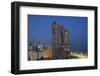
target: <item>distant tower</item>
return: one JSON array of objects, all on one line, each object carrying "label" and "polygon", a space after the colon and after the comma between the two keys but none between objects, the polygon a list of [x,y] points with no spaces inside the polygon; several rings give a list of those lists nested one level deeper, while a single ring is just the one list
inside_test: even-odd
[{"label": "distant tower", "polygon": [[67,58],[69,54],[69,33],[62,25],[61,27],[55,22],[53,22],[52,25],[52,46],[53,54],[53,58],[56,59]]},{"label": "distant tower", "polygon": [[69,48],[70,46],[69,33],[69,31],[67,30],[62,26],[61,27],[61,51],[60,55],[62,55],[59,57],[63,58],[67,58],[71,55],[70,54]]}]

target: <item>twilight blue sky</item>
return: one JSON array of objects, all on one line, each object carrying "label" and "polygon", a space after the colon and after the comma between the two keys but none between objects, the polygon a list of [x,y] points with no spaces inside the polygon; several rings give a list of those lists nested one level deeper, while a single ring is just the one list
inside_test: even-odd
[{"label": "twilight blue sky", "polygon": [[87,28],[88,30],[87,26],[88,28],[87,22],[88,24],[88,18],[86,17],[68,16],[51,16],[35,15],[28,15],[28,43],[31,43],[33,40],[38,41],[43,44],[45,45],[49,45],[51,44],[52,36],[52,30],[51,26],[53,21],[57,21],[55,22],[59,24],[59,25],[63,25],[65,28],[66,29],[70,32],[70,45],[72,49],[80,50],[81,49],[87,49],[87,35],[88,31]]}]

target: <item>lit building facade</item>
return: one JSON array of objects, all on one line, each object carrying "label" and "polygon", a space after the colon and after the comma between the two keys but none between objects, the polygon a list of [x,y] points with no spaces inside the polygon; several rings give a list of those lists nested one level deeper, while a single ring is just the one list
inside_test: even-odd
[{"label": "lit building facade", "polygon": [[52,25],[52,44],[53,58],[56,59],[61,59],[68,58],[68,56],[70,55],[69,51],[70,53],[69,48],[69,43],[70,45],[69,40],[69,33],[64,27],[59,25],[55,22],[53,22]]}]

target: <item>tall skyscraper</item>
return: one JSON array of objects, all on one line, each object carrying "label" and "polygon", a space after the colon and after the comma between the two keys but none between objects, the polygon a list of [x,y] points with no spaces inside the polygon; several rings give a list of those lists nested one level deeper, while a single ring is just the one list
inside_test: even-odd
[{"label": "tall skyscraper", "polygon": [[61,59],[68,58],[69,54],[69,33],[64,27],[59,25],[55,22],[53,22],[52,25],[52,44],[53,58],[56,59]]},{"label": "tall skyscraper", "polygon": [[55,59],[59,58],[59,52],[60,54],[59,50],[60,52],[61,39],[61,30],[59,25],[55,22],[53,22],[52,27],[52,44],[53,56],[54,60]]}]

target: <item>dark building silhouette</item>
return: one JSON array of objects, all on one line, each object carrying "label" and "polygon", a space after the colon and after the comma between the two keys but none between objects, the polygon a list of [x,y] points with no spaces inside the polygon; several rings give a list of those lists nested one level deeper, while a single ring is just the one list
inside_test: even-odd
[{"label": "dark building silhouette", "polygon": [[59,25],[55,22],[53,22],[52,25],[52,44],[53,58],[56,59],[61,59],[68,58],[70,54],[69,47],[69,33],[64,27]]}]

